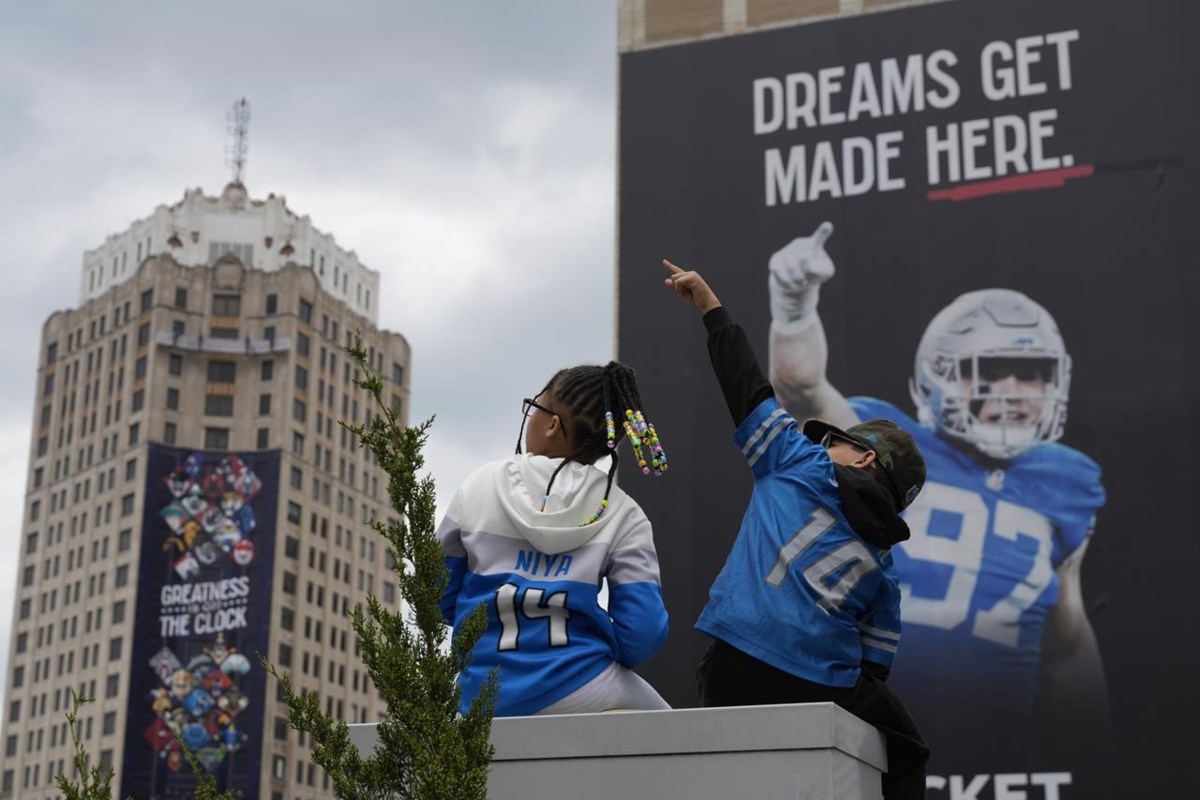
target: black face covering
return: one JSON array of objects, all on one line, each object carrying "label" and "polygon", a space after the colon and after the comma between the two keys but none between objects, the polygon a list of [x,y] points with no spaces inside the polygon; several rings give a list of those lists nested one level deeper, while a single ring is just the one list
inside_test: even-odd
[{"label": "black face covering", "polygon": [[868,470],[835,464],[834,468],[843,502],[843,509],[849,522],[859,536],[872,545],[886,549],[909,538],[910,534],[907,524],[898,514],[896,503],[890,492],[881,485]]}]

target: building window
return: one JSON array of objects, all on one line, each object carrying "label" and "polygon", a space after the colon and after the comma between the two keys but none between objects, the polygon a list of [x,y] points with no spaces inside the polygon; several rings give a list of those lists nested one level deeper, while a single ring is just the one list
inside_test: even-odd
[{"label": "building window", "polygon": [[229,428],[222,428],[206,427],[204,437],[204,448],[208,450],[228,450],[229,446]]},{"label": "building window", "polygon": [[168,388],[166,392],[166,408],[172,410],[178,410],[180,394],[178,389],[174,388]]},{"label": "building window", "polygon": [[147,322],[139,326],[137,333],[137,346],[144,346],[148,344],[150,339],[150,324]]},{"label": "building window", "polygon": [[218,294],[213,295],[213,306],[212,315],[218,317],[235,317],[240,316],[240,296],[236,295]]},{"label": "building window", "polygon": [[182,309],[186,309],[187,305],[187,299],[188,293],[186,287],[176,287],[174,303],[175,307]]},{"label": "building window", "polygon": [[303,333],[297,333],[296,348],[297,354],[305,357],[309,356],[310,348],[310,340],[308,336]]},{"label": "building window", "polygon": [[140,423],[134,423],[129,426],[129,445],[133,446],[138,443],[140,436]]},{"label": "building window", "polygon": [[264,381],[269,381],[273,379],[273,367],[274,363],[273,360],[266,360],[261,363],[260,372],[260,378]]},{"label": "building window", "polygon": [[301,506],[293,501],[289,501],[287,505],[287,520],[292,523],[300,525],[302,514]]},{"label": "building window", "polygon": [[285,594],[294,595],[296,594],[296,575],[285,571],[283,574],[283,591]]},{"label": "building window", "polygon": [[172,320],[172,334],[174,341],[185,334],[185,324],[183,320]]},{"label": "building window", "polygon": [[116,725],[116,711],[110,711],[105,713],[102,719],[102,735],[112,735],[115,733]]},{"label": "building window", "polygon": [[170,445],[175,445],[177,438],[177,428],[175,422],[164,422],[164,428],[163,439],[165,444]]},{"label": "building window", "polygon": [[147,357],[141,356],[135,362],[135,379],[141,379],[145,377],[147,369]]},{"label": "building window", "polygon": [[45,377],[43,387],[43,395],[48,395],[52,393],[54,389],[54,374],[50,373]]},{"label": "building window", "polygon": [[140,311],[143,312],[149,311],[153,305],[153,289],[149,289],[141,293],[140,300]]},{"label": "building window", "polygon": [[293,432],[293,439],[292,450],[296,455],[303,456],[304,446],[304,436],[297,432]]},{"label": "building window", "polygon": [[131,549],[132,529],[123,529],[118,534],[118,552],[126,552]]},{"label": "building window", "polygon": [[259,415],[269,415],[271,408],[271,395],[267,393],[262,393],[259,398]]},{"label": "building window", "polygon": [[294,398],[293,401],[293,416],[294,420],[302,424],[306,422],[306,404],[301,400]]},{"label": "building window", "polygon": [[260,450],[268,449],[269,444],[269,428],[258,428],[256,436],[256,448]]},{"label": "building window", "polygon": [[300,490],[302,489],[303,478],[301,469],[297,467],[292,467],[290,473],[290,486],[295,489]]},{"label": "building window", "polygon": [[144,406],[144,390],[139,389],[133,393],[132,400],[132,412],[139,412]]},{"label": "building window", "polygon": [[115,637],[110,640],[109,657],[109,661],[115,661],[120,660],[122,652],[123,640],[121,637]]},{"label": "building window", "polygon": [[121,502],[121,517],[132,515],[134,510],[134,500],[135,496],[132,492],[123,496]]},{"label": "building window", "polygon": [[228,361],[209,361],[207,365],[207,381],[213,383],[233,383],[236,379],[236,362]]},{"label": "building window", "polygon": [[131,459],[126,462],[125,469],[125,480],[129,481],[133,480],[136,474],[137,464],[137,459]]},{"label": "building window", "polygon": [[58,352],[58,343],[56,342],[48,344],[47,349],[46,360],[47,364],[56,363]]},{"label": "building window", "polygon": [[116,571],[114,580],[116,589],[126,586],[128,582],[129,570],[128,565],[121,565]]},{"label": "building window", "polygon": [[210,331],[211,338],[216,339],[222,339],[231,340],[239,338],[239,329],[235,327],[219,327],[213,326]]},{"label": "building window", "polygon": [[301,366],[297,365],[295,369],[295,387],[303,391],[307,391],[308,379],[308,373],[307,369]]},{"label": "building window", "polygon": [[299,318],[303,323],[310,324],[311,322],[313,307],[312,303],[306,300],[302,299],[299,302]]},{"label": "building window", "polygon": [[295,559],[298,558],[299,546],[299,540],[293,537],[289,536],[285,538],[285,556]]},{"label": "building window", "polygon": [[120,678],[118,674],[112,674],[107,676],[106,683],[105,697],[110,698],[115,697],[119,692],[119,684]]},{"label": "building window", "polygon": [[182,374],[183,361],[182,356],[175,354],[170,354],[168,362],[168,371],[170,375],[178,376]]},{"label": "building window", "polygon": [[126,602],[123,600],[113,603],[112,615],[111,625],[117,625],[123,623],[125,616]]},{"label": "building window", "polygon": [[216,395],[210,394],[206,395],[205,408],[205,414],[215,416],[233,416],[233,396],[229,395]]},{"label": "building window", "polygon": [[265,302],[265,314],[269,315],[273,315],[277,313],[277,308],[278,296],[274,293],[270,293],[266,295]]},{"label": "building window", "polygon": [[392,382],[398,385],[403,385],[404,369],[403,365],[397,363],[393,363]]}]

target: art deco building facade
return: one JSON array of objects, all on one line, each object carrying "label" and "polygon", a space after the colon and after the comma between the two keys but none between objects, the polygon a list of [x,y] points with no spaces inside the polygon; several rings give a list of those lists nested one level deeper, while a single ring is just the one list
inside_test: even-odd
[{"label": "art deco building facade", "polygon": [[94,699],[83,707],[78,731],[92,756],[116,768],[116,797],[167,797],[187,787],[180,742],[188,743],[208,768],[247,797],[306,799],[330,796],[330,786],[308,756],[308,744],[286,725],[286,708],[257,661],[260,652],[291,673],[300,689],[318,691],[328,711],[350,722],[378,719],[384,710],[356,655],[348,613],[370,593],[398,602],[383,543],[367,521],[390,516],[384,474],[338,422],[362,423],[379,410],[353,380],[360,372],[344,350],[358,329],[372,366],[385,380],[384,398],[405,418],[409,406],[410,350],[403,336],[376,327],[379,277],[275,197],[251,202],[240,184],[231,184],[219,198],[194,191],[85,254],[79,307],[51,314],[42,330],[8,672],[5,678],[0,797],[57,798],[54,775],[71,769],[71,745],[65,717],[71,687]]}]

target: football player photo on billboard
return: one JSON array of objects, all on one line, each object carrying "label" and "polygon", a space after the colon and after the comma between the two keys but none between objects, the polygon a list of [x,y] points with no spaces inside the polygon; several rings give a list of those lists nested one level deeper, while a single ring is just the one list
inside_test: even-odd
[{"label": "football player photo on billboard", "polygon": [[1081,591],[1081,566],[1106,496],[1098,466],[1089,456],[1060,442],[1066,425],[1072,362],[1053,315],[1035,300],[1012,289],[986,288],[963,293],[930,319],[918,345],[908,389],[913,405],[906,410],[879,398],[848,395],[829,381],[826,368],[831,358],[818,308],[821,285],[835,276],[835,265],[824,247],[834,228],[825,221],[813,233],[793,240],[770,256],[767,273],[771,318],[769,341],[770,378],[781,402],[797,419],[820,418],[842,427],[880,416],[895,420],[915,437],[929,465],[926,487],[905,515],[912,537],[894,549],[902,593],[905,657],[898,660],[893,680],[937,752],[967,741],[972,752],[1001,752],[1036,761],[1038,745],[1034,718],[1088,720],[1093,729],[1109,729],[1104,671]]}]

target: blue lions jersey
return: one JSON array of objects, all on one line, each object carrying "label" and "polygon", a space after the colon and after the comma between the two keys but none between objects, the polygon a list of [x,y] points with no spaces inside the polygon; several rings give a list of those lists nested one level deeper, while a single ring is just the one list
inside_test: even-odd
[{"label": "blue lions jersey", "polygon": [[894,405],[874,398],[854,397],[849,403],[861,419],[888,418],[913,434],[927,462],[927,482],[917,499],[904,513],[912,538],[893,549],[903,597],[902,607],[906,644],[891,681],[920,724],[967,716],[966,709],[985,709],[1013,718],[1028,716],[1035,695],[1041,642],[1048,614],[1058,601],[1059,585],[1057,571],[1065,559],[1084,545],[1105,498],[1098,465],[1076,449],[1057,444],[1038,445],[994,469],[918,423]]},{"label": "blue lions jersey", "polygon": [[809,441],[799,430],[794,419],[772,397],[763,401],[736,430],[735,438],[754,474],[753,492],[730,555],[710,591],[710,598],[695,627],[781,670],[824,686],[849,687],[857,683],[863,659],[891,667],[900,640],[899,589],[891,554],[862,540],[845,517],[833,465],[826,449]]}]

